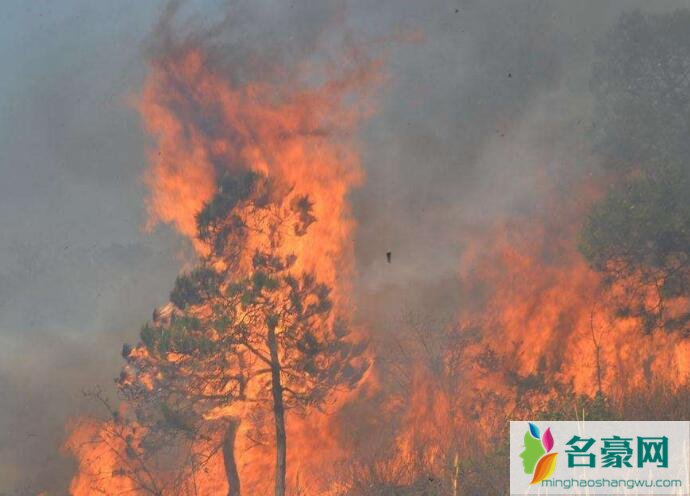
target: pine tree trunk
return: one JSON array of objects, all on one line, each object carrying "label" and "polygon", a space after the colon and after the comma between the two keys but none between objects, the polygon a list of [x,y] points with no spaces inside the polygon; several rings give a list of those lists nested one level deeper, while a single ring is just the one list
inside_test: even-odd
[{"label": "pine tree trunk", "polygon": [[231,418],[228,424],[223,442],[222,448],[226,477],[229,487],[228,496],[241,496],[240,482],[234,450],[237,431],[240,424],[240,420],[236,418]]},{"label": "pine tree trunk", "polygon": [[285,496],[286,474],[286,435],[284,414],[283,393],[280,374],[281,374],[281,367],[278,354],[277,343],[274,326],[269,326],[268,333],[268,340],[271,362],[272,392],[276,437],[276,456],[275,479],[275,496]]}]

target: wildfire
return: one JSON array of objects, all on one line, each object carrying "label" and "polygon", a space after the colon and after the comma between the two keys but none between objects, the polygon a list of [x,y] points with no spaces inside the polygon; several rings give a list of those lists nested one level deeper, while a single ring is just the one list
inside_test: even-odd
[{"label": "wildfire", "polygon": [[[569,204],[526,219],[515,218],[486,230],[463,256],[459,277],[473,301],[463,302],[458,326],[436,334],[443,342],[436,348],[425,341],[424,351],[436,350],[432,360],[412,354],[409,377],[398,397],[388,397],[376,369],[369,373],[360,390],[336,393],[327,412],[311,410],[307,416],[288,415],[288,484],[296,494],[336,494],[348,484],[333,474],[333,467],[352,462],[352,447],[341,439],[345,415],[340,415],[355,397],[371,399],[379,410],[400,418],[386,455],[373,461],[387,481],[411,484],[422,474],[448,474],[457,495],[459,478],[458,443],[468,442],[468,424],[488,433],[507,418],[548,400],[557,385],[569,384],[575,392],[618,394],[658,377],[678,384],[690,375],[690,344],[680,336],[660,330],[645,332],[638,318],[619,314],[612,297],[602,295],[600,276],[589,269],[577,251],[576,233],[584,211]],[[361,120],[372,111],[368,98],[362,98],[379,80],[381,62],[353,56],[324,77],[287,72],[282,82],[244,81],[198,46],[183,45],[154,59],[138,103],[144,126],[155,142],[149,151],[150,166],[144,179],[148,187],[149,228],[159,222],[170,224],[193,241],[201,258],[210,254],[209,246],[197,238],[197,215],[211,201],[226,173],[253,172],[270,181],[278,209],[293,210],[302,201],[311,229],[280,247],[280,255],[297,255],[296,272],[312,272],[333,289],[337,312],[349,315],[355,226],[347,194],[364,179],[354,135]],[[118,418],[128,407],[126,400],[107,421],[78,423],[66,444],[77,460],[77,470],[70,487],[71,494],[170,494],[153,483],[145,472],[140,482],[121,476],[123,457],[140,438],[144,427],[119,427]],[[269,494],[273,470],[273,441],[255,435],[253,424],[266,422],[254,408],[235,404],[206,412],[205,420],[240,418],[234,442],[239,475],[245,494]],[[217,433],[209,433],[203,441],[188,447],[187,456],[206,457],[198,472],[176,474],[167,465],[158,469],[180,479],[191,494],[227,494],[227,473]],[[151,359],[142,346],[123,354],[131,361]],[[263,234],[251,234],[243,242],[254,249],[266,242]],[[153,392],[157,378],[142,376],[138,381]],[[121,380],[125,384],[134,372],[126,365]],[[153,319],[163,321],[174,311],[169,308]],[[172,352],[166,358],[173,363],[177,359]]]},{"label": "wildfire", "polygon": [[[499,227],[490,237],[491,249],[482,251],[474,261],[465,260],[462,266],[471,268],[464,273],[464,279],[488,297],[481,303],[482,307],[462,316],[468,324],[481,314],[482,339],[476,344],[475,353],[489,359],[488,349],[499,364],[508,365],[510,370],[503,369],[500,365],[487,372],[489,377],[510,371],[523,379],[531,376],[546,383],[557,381],[573,384],[575,391],[593,395],[599,386],[608,393],[619,393],[623,390],[641,386],[654,377],[664,378],[675,384],[690,373],[687,342],[679,335],[659,329],[647,334],[638,318],[619,313],[615,300],[617,287],[607,297],[602,290],[600,276],[589,268],[576,250],[577,242],[576,233],[582,217],[580,212],[566,213],[565,207],[550,210],[549,217],[537,223],[532,220],[513,220]],[[676,301],[676,305],[687,305],[686,301]]]},{"label": "wildfire", "polygon": [[[156,138],[157,145],[149,154],[151,166],[145,177],[150,193],[148,205],[151,224],[161,221],[172,224],[181,232],[193,239],[196,229],[195,216],[213,195],[217,179],[223,170],[249,170],[271,177],[287,188],[294,188],[292,196],[309,195],[318,224],[291,250],[300,254],[306,269],[314,271],[331,283],[344,284],[352,270],[352,233],[354,226],[346,194],[363,179],[358,150],[352,136],[358,123],[370,110],[363,103],[353,106],[345,104],[345,98],[375,82],[378,62],[351,60],[349,70],[313,87],[250,82],[238,87],[229,83],[227,75],[221,75],[200,49],[189,49],[155,60],[143,90],[139,106],[146,129]],[[204,247],[197,244],[197,248],[203,253]]]},{"label": "wildfire", "polygon": [[[332,297],[339,315],[350,314],[348,295],[353,269],[353,221],[347,195],[363,179],[358,150],[353,137],[359,122],[371,112],[366,95],[379,79],[380,61],[362,58],[360,53],[351,50],[337,69],[328,70],[325,77],[286,74],[280,84],[262,81],[237,83],[231,68],[214,63],[202,47],[184,45],[153,60],[138,105],[145,128],[156,141],[149,152],[150,167],[144,179],[148,187],[149,228],[158,222],[168,223],[192,239],[201,257],[209,254],[209,247],[196,238],[198,212],[212,199],[225,173],[252,172],[270,180],[274,201],[279,201],[284,209],[301,208],[310,229],[302,236],[290,237],[280,251],[296,257],[295,273],[312,272],[333,289]],[[84,422],[73,430],[67,445],[80,462],[70,488],[72,495],[91,494],[96,490],[109,494],[143,489],[118,476],[124,461],[115,455],[136,432],[120,433],[116,419],[102,423]],[[311,494],[326,492],[328,467],[347,456],[337,440],[337,427],[327,412],[312,411],[307,419],[288,415],[288,483]],[[268,491],[273,470],[272,442],[252,438],[252,421],[241,422],[235,448],[244,493],[259,494]],[[187,485],[200,494],[220,494],[228,491],[221,453],[217,451]],[[252,409],[235,407],[209,412],[209,420],[237,415],[257,415]],[[247,245],[257,247],[266,241],[257,233],[246,240]],[[346,391],[332,398],[331,409],[348,400]],[[137,347],[138,359],[147,360],[146,353]],[[167,494],[162,486],[153,490],[153,494]],[[357,94],[356,104],[345,101]]]},{"label": "wildfire", "polygon": [[[589,201],[597,196],[601,188],[588,184],[573,187],[579,202],[562,198],[545,200],[549,207],[512,217],[481,231],[473,231],[472,243],[462,258],[459,273],[468,300],[463,301],[458,324],[443,331],[427,332],[423,324],[409,323],[406,332],[412,336],[404,360],[411,372],[404,393],[387,403],[396,403],[402,420],[389,451],[382,480],[405,483],[408,488],[427,474],[450,482],[440,494],[461,494],[459,453],[470,458],[501,443],[507,419],[531,418],[537,412],[548,411],[549,401],[563,397],[565,391],[595,397],[599,392],[609,398],[623,398],[631,391],[645,390],[658,383],[679,387],[685,385],[690,377],[690,342],[680,334],[663,329],[646,330],[640,318],[619,312],[624,288],[602,288],[601,276],[589,268],[577,250],[577,233]],[[688,301],[680,299],[666,304],[687,309]],[[567,410],[573,418],[583,412]]]}]

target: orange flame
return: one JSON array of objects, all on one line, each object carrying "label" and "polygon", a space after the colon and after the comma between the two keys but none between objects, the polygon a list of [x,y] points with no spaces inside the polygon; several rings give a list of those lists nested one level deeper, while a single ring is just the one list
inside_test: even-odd
[{"label": "orange flame", "polygon": [[253,82],[240,86],[232,85],[226,76],[217,73],[200,49],[189,49],[175,58],[155,61],[142,93],[139,106],[146,128],[156,139],[157,145],[149,154],[151,167],[144,178],[150,190],[148,205],[150,217],[149,226],[158,221],[172,224],[182,233],[193,239],[196,231],[195,215],[214,193],[216,178],[225,170],[243,169],[259,172],[294,190],[294,196],[308,194],[314,205],[314,214],[318,220],[309,234],[300,239],[292,249],[305,264],[305,269],[314,271],[329,283],[337,282],[339,273],[350,274],[352,269],[352,231],[354,226],[347,198],[349,191],[363,180],[358,151],[352,137],[358,123],[371,109],[363,98],[357,106],[345,105],[345,98],[364,89],[376,80],[378,61],[353,62],[350,71],[315,87],[308,88]]},{"label": "orange flame", "polygon": [[[600,383],[603,393],[614,395],[642,385],[656,377],[678,385],[690,375],[689,344],[680,334],[659,329],[647,334],[638,318],[621,316],[614,301],[618,288],[605,292],[601,290],[601,276],[589,268],[577,250],[576,234],[580,225],[581,211],[565,204],[562,208],[551,208],[549,216],[536,223],[534,218],[508,221],[489,237],[490,246],[484,245],[463,260],[464,278],[467,284],[486,295],[479,307],[472,308],[461,317],[467,326],[481,316],[482,339],[469,348],[475,358],[496,359],[495,369],[486,366],[477,382],[484,387],[499,387],[506,382],[497,378],[508,371],[525,380],[572,383],[575,392],[594,395]],[[687,307],[688,301],[680,300],[672,304]],[[490,357],[488,350],[496,356]]]}]

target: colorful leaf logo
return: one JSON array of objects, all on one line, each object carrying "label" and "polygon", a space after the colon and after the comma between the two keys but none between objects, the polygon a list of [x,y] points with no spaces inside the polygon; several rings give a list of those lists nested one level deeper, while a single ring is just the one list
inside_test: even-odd
[{"label": "colorful leaf logo", "polygon": [[541,458],[536,465],[532,480],[529,485],[539,484],[542,481],[551,477],[555,469],[557,453],[548,453]]},{"label": "colorful leaf logo", "polygon": [[542,433],[537,425],[528,421],[529,431],[524,434],[525,450],[519,455],[522,460],[525,473],[533,475],[531,485],[539,483],[551,477],[555,471],[557,454],[551,452],[554,447],[554,439],[550,428],[548,428]]}]

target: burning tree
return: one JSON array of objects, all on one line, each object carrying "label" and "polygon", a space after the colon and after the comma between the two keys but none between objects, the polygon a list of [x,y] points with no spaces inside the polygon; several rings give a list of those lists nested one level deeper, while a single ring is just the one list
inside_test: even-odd
[{"label": "burning tree", "polygon": [[79,493],[120,494],[126,492],[156,496],[175,494],[197,494],[196,477],[201,470],[208,470],[208,464],[218,448],[201,443],[213,429],[196,419],[181,415],[167,404],[165,395],[158,391],[149,391],[145,399],[142,395],[137,402],[124,401],[115,408],[99,388],[84,393],[104,406],[110,415],[108,420],[86,418],[81,420],[68,441],[67,447],[78,455],[79,475],[71,482],[70,491]]},{"label": "burning tree", "polygon": [[218,191],[197,215],[198,239],[208,247],[208,253],[194,270],[177,278],[170,297],[173,306],[141,329],[141,344],[136,348],[123,350],[129,364],[119,382],[124,396],[138,404],[156,405],[156,414],[203,442],[215,438],[208,428],[225,418],[222,448],[230,495],[240,495],[237,465],[234,456],[234,442],[239,420],[236,416],[250,404],[259,409],[270,406],[275,430],[275,495],[285,495],[287,439],[285,423],[286,410],[295,410],[303,413],[310,407],[319,408],[325,404],[331,391],[339,387],[354,387],[366,369],[366,365],[355,366],[355,358],[362,353],[364,345],[348,342],[348,329],[344,320],[335,314],[329,286],[320,281],[316,275],[300,270],[298,257],[291,250],[292,242],[304,235],[315,220],[310,199],[278,186],[265,177],[251,172],[227,173],[219,182]]}]

